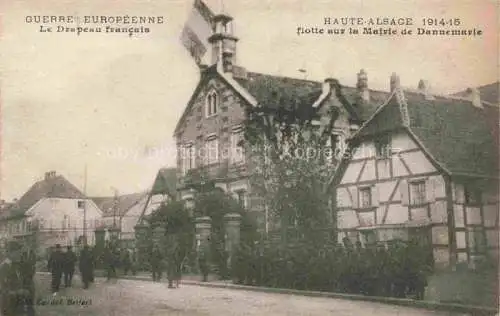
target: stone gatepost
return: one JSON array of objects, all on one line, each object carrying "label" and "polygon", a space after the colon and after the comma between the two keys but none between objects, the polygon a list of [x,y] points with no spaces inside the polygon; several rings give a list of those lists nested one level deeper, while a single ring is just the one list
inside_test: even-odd
[{"label": "stone gatepost", "polygon": [[165,238],[166,230],[164,227],[155,227],[153,231],[153,244],[154,246],[158,246],[162,252],[164,252],[166,237]]},{"label": "stone gatepost", "polygon": [[210,248],[211,223],[211,218],[207,216],[203,216],[205,217],[199,217],[195,219],[195,223],[197,250],[198,254],[201,251],[208,251]]},{"label": "stone gatepost", "polygon": [[136,241],[135,243],[136,257],[137,263],[140,268],[144,267],[146,262],[147,262],[149,257],[147,253],[151,242],[149,236],[150,228],[147,224],[139,223],[134,227],[135,233],[135,237]]},{"label": "stone gatepost", "polygon": [[231,263],[238,249],[240,241],[240,233],[241,215],[236,213],[229,213],[224,216],[225,238],[225,249],[228,255],[228,263],[227,265],[230,270],[231,268]]}]

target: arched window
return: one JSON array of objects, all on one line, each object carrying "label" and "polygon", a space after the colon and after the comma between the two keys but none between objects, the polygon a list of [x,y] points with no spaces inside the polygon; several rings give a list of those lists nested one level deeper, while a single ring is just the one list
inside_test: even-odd
[{"label": "arched window", "polygon": [[217,91],[212,91],[207,95],[206,102],[206,116],[208,117],[217,114],[218,108],[218,104],[219,100],[218,95],[216,92]]}]

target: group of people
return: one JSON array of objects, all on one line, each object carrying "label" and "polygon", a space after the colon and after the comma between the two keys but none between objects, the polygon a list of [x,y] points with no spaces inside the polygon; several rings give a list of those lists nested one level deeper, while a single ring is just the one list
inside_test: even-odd
[{"label": "group of people", "polygon": [[164,255],[159,246],[155,245],[150,253],[149,261],[151,266],[152,278],[154,282],[158,282],[162,279],[163,271],[166,269],[168,281],[169,283],[168,287],[170,288],[179,287],[180,282],[182,275],[182,270],[183,264],[188,258],[181,256],[176,253],[175,249],[168,254]]},{"label": "group of people", "polygon": [[85,290],[93,280],[93,276],[94,262],[92,253],[88,245],[85,245],[81,251],[78,258],[71,246],[67,246],[66,250],[64,253],[60,244],[57,244],[54,250],[50,253],[48,261],[48,268],[52,275],[51,289],[53,294],[55,295],[60,291],[61,281],[63,278],[65,287],[71,287],[77,261],[79,264],[79,270],[81,274],[81,277]]},{"label": "group of people", "polygon": [[7,316],[12,315],[34,315],[34,306],[35,290],[34,281],[36,258],[35,252],[29,247],[17,241],[10,241],[7,245],[3,260],[0,264],[0,295],[1,315]]}]

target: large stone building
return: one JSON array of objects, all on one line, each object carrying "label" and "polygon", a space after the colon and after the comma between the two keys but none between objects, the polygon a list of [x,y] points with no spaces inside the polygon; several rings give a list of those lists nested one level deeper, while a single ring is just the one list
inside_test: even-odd
[{"label": "large stone building", "polygon": [[[358,88],[342,87],[337,80],[329,78],[321,82],[251,72],[236,64],[236,48],[238,39],[232,33],[232,18],[224,13],[213,18],[215,32],[208,40],[213,45],[211,65],[200,66],[200,79],[175,129],[174,136],[178,147],[177,164],[177,189],[181,198],[189,202],[194,196],[196,185],[205,180],[199,174],[207,175],[215,182],[215,186],[231,194],[251,211],[255,211],[261,223],[264,219],[262,210],[257,208],[251,197],[247,156],[241,142],[243,138],[243,124],[246,107],[282,107],[292,103],[310,107],[322,118],[330,118],[327,114],[332,107],[336,107],[340,115],[334,123],[332,142],[333,146],[344,147],[345,140],[376,110],[386,93],[368,90],[366,73],[362,70],[358,75]],[[330,124],[322,119],[320,124]]]}]

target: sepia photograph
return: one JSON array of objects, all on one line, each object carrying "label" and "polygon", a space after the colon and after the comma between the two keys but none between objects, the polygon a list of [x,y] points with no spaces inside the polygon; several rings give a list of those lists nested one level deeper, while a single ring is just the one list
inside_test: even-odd
[{"label": "sepia photograph", "polygon": [[494,0],[147,0],[7,0],[0,2],[0,316],[124,315],[168,316],[235,315],[499,315],[500,195],[499,2]]}]

